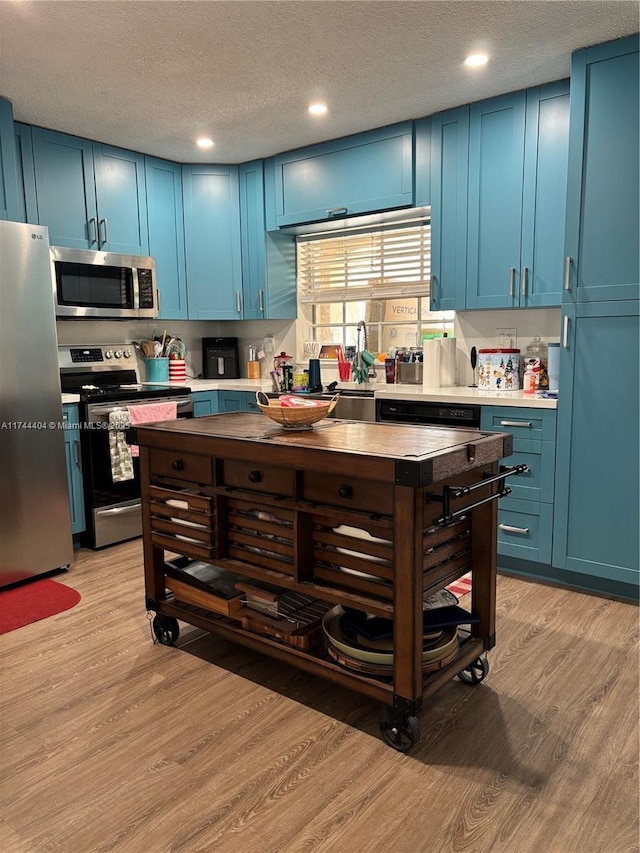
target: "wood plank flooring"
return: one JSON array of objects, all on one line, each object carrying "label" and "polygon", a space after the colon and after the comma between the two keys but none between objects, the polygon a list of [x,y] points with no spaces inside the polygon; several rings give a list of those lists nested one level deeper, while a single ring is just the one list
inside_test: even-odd
[{"label": "wood plank flooring", "polygon": [[391,750],[379,737],[377,705],[365,698],[184,625],[176,648],[153,644],[145,607],[140,541],[97,552],[80,550],[71,571],[56,578],[79,590],[83,600],[71,610],[0,637],[2,667],[0,702],[0,849],[6,853],[317,853],[626,853],[638,850],[638,611],[636,606],[502,576],[498,577],[497,646],[489,654],[490,676],[476,688],[453,679],[430,700],[420,716],[422,734],[418,746],[407,756]]}]

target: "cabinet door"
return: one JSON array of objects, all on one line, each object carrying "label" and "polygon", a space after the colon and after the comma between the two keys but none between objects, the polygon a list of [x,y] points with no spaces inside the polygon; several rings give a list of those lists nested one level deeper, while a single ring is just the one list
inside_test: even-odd
[{"label": "cabinet door", "polygon": [[398,125],[276,156],[275,161],[276,220],[278,227],[413,205],[413,129],[411,121]]},{"label": "cabinet door", "polygon": [[193,392],[194,413],[194,417],[199,417],[218,413],[218,392]]},{"label": "cabinet door", "polygon": [[463,107],[433,116],[431,124],[431,223],[432,259],[431,310],[460,310],[465,309],[467,237],[469,122],[469,107]]},{"label": "cabinet door", "polygon": [[98,218],[96,204],[93,150],[91,141],[39,128],[32,127],[32,138],[35,185],[35,210],[27,197],[27,220],[48,226],[50,244],[82,249],[99,249]]},{"label": "cabinet door", "polygon": [[582,302],[638,298],[639,266],[639,113],[639,90],[638,35],[577,52],[572,58],[569,178],[567,200],[566,253],[570,264],[565,300]]},{"label": "cabinet door", "polygon": [[146,198],[146,186],[143,155],[94,142],[93,150],[100,250],[133,255],[149,255]]},{"label": "cabinet door", "polygon": [[426,206],[431,204],[431,116],[416,121],[414,129],[415,143],[414,186],[414,206]]},{"label": "cabinet door", "polygon": [[238,168],[234,166],[183,166],[183,187],[188,309],[188,318],[201,320],[218,319],[239,319],[243,318]]},{"label": "cabinet door", "polygon": [[12,106],[8,100],[0,97],[0,219],[21,221],[18,181],[18,163]]},{"label": "cabinet door", "polygon": [[512,307],[518,304],[523,190],[525,123],[525,93],[517,93],[470,105],[469,189],[467,283],[467,308],[491,308]]},{"label": "cabinet door", "polygon": [[149,244],[149,254],[155,258],[160,304],[159,319],[187,319],[187,301],[184,244],[184,233],[182,191],[182,172],[179,164],[145,156],[145,171],[147,194],[147,205]]},{"label": "cabinet door", "polygon": [[262,160],[239,166],[240,206],[242,253],[242,286],[244,301],[244,319],[293,319],[297,316],[295,239],[292,235],[266,232],[265,227],[264,167]]},{"label": "cabinet door", "polygon": [[529,91],[526,95],[526,128],[522,238],[519,304],[527,307],[559,306],[562,302],[564,259],[564,240],[567,181],[569,121],[569,81],[565,81]]},{"label": "cabinet door", "polygon": [[64,430],[66,463],[69,492],[69,501],[71,518],[72,532],[74,534],[84,531],[86,527],[83,494],[83,481],[80,448],[80,437],[78,423],[78,407],[74,405],[63,405],[63,420],[65,424],[73,425]]},{"label": "cabinet door", "polygon": [[218,394],[219,412],[225,412],[246,411],[247,400],[247,396],[246,392],[239,392],[229,391],[225,392],[221,391]]},{"label": "cabinet door", "polygon": [[637,587],[639,576],[639,438],[638,433],[639,415],[637,369],[639,361],[639,304],[636,300],[564,306],[564,337],[560,355],[560,394],[558,412],[553,563],[557,567]]}]

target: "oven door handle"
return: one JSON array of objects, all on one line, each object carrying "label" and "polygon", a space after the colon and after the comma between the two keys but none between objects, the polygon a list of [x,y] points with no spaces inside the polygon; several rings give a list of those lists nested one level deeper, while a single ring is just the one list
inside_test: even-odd
[{"label": "oven door handle", "polygon": [[[127,409],[129,405],[146,405],[157,402],[174,402],[169,398],[164,398],[144,399],[133,400],[128,403],[115,404],[107,407],[90,407],[88,412],[90,420],[94,416],[102,417],[107,416],[112,412],[121,409]],[[192,397],[176,399],[177,410],[191,409],[193,405]]]}]

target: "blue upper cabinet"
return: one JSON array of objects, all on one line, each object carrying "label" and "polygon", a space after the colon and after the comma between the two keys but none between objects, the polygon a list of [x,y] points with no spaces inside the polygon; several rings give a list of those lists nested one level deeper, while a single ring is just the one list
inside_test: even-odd
[{"label": "blue upper cabinet", "polygon": [[145,173],[147,192],[147,208],[149,239],[149,254],[155,257],[157,279],[160,301],[160,319],[187,319],[187,307],[182,190],[182,174],[180,164],[145,156]]},{"label": "blue upper cabinet", "polygon": [[182,166],[186,263],[189,319],[212,320],[241,319],[243,315],[243,305],[238,170],[238,166]]},{"label": "blue upper cabinet", "polygon": [[[560,351],[560,397],[558,407],[553,565],[575,574],[609,581],[609,591],[637,597],[639,574],[639,495],[638,472],[640,464],[638,435],[639,413],[637,373],[639,358],[639,303],[636,299],[619,301],[570,304],[563,307],[563,345]],[[604,403],[603,392],[612,404]]]},{"label": "blue upper cabinet", "polygon": [[469,106],[457,109],[437,114],[431,118],[431,161],[430,165],[431,185],[431,229],[432,253],[431,310],[461,310],[465,308],[467,236],[469,126]]},{"label": "blue upper cabinet", "polygon": [[639,36],[634,36],[579,51],[572,56],[572,92],[569,176],[567,199],[566,246],[567,266],[565,300],[582,302],[638,298],[639,267],[639,142],[638,133],[639,111]]},{"label": "blue upper cabinet", "polygon": [[23,218],[19,201],[18,163],[12,106],[10,102],[0,96],[0,219],[19,221]]},{"label": "blue upper cabinet", "polygon": [[431,205],[431,116],[416,120],[414,130],[414,204],[418,207]]},{"label": "blue upper cabinet", "polygon": [[411,206],[414,202],[413,141],[413,122],[405,122],[354,136],[278,155],[273,160],[274,172],[273,181],[275,225],[279,227]]},{"label": "blue upper cabinet", "polygon": [[567,174],[569,99],[569,83],[561,82],[471,105],[470,125],[468,243],[466,308],[494,308],[559,305],[561,300],[563,273],[563,240]]},{"label": "blue upper cabinet", "polygon": [[48,226],[51,244],[76,248],[118,252],[128,254],[147,255],[149,250],[146,211],[146,192],[143,156],[61,133],[34,127],[31,130],[34,186],[25,186],[28,221]]},{"label": "blue upper cabinet", "polygon": [[256,161],[239,167],[243,308],[243,319],[294,319],[297,313],[296,292],[296,265],[295,240],[292,236],[278,233],[268,233],[265,229],[264,161]]}]

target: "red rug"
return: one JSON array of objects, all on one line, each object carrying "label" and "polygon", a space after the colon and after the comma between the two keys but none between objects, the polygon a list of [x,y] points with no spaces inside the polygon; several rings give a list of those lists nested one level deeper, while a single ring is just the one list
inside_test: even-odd
[{"label": "red rug", "polygon": [[5,590],[0,590],[0,635],[51,616],[71,608],[79,602],[81,597],[77,591],[63,584],[48,578],[30,581]]},{"label": "red rug", "polygon": [[472,587],[472,576],[471,573],[463,576],[453,583],[447,586],[446,588],[458,597],[464,596],[470,592]]}]

